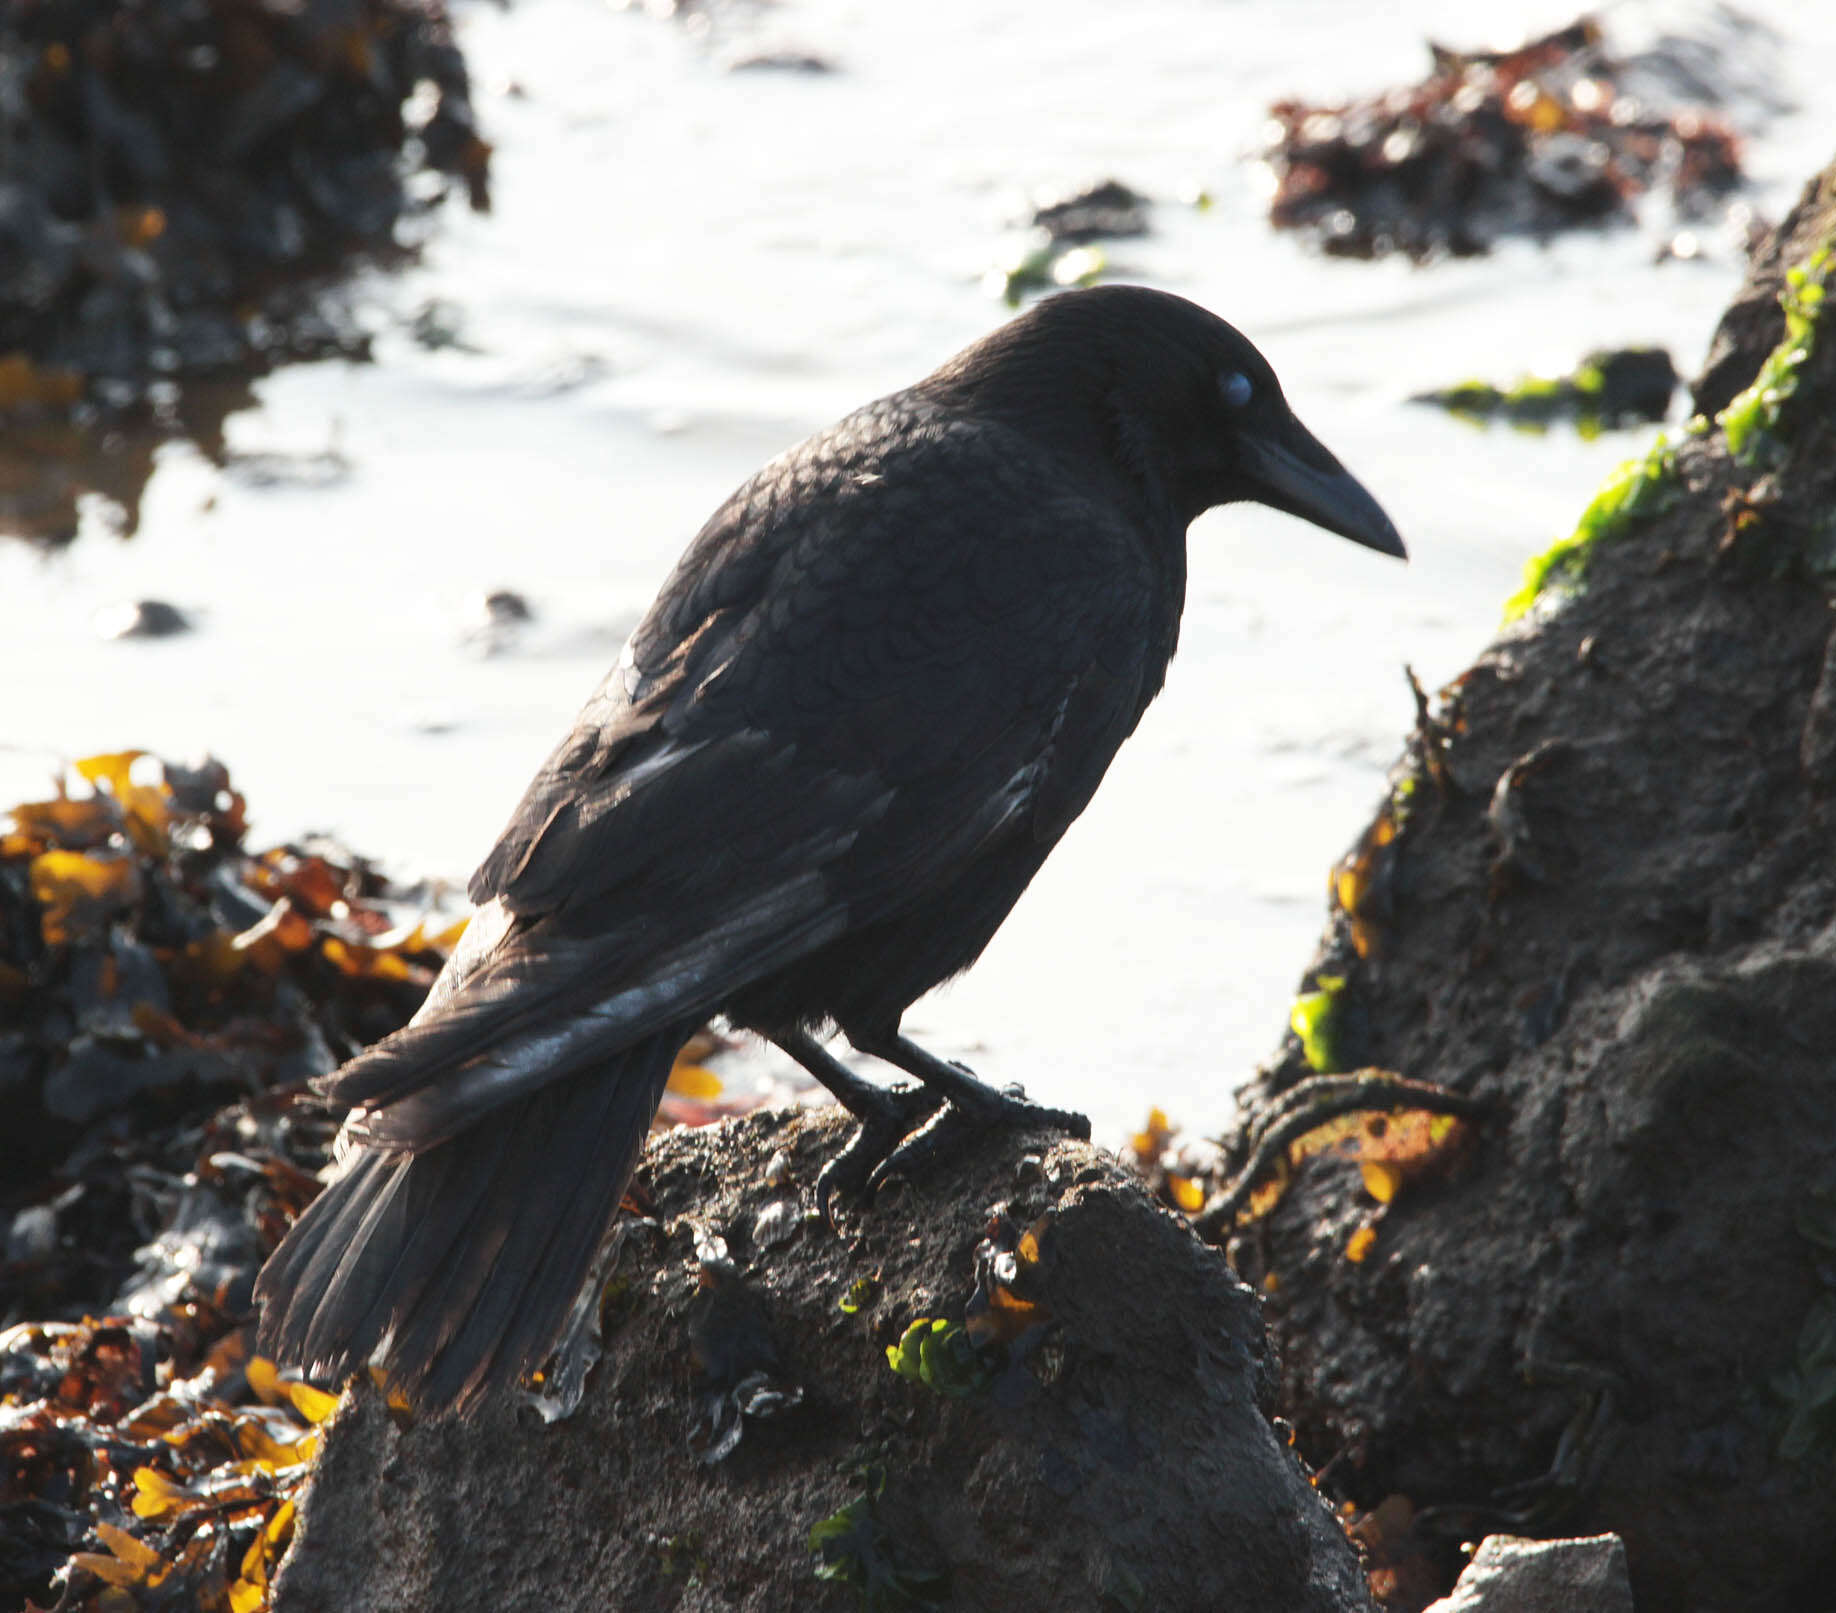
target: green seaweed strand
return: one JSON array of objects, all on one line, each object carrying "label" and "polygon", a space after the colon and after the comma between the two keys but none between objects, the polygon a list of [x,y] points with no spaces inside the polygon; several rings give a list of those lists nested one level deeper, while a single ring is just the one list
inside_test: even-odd
[{"label": "green seaweed strand", "polygon": [[1779,298],[1787,333],[1766,359],[1753,382],[1727,405],[1718,417],[1732,458],[1745,467],[1771,466],[1783,460],[1785,449],[1778,433],[1787,405],[1797,390],[1802,370],[1809,358],[1824,302],[1832,250],[1827,244],[1813,253],[1802,266],[1788,268]]},{"label": "green seaweed strand", "polygon": [[[1787,334],[1766,358],[1753,382],[1716,416],[1734,461],[1747,468],[1777,465],[1786,450],[1779,431],[1812,349],[1833,266],[1832,246],[1827,243],[1787,272],[1780,298]],[[1504,603],[1503,624],[1508,626],[1522,618],[1552,586],[1572,588],[1580,581],[1594,543],[1622,533],[1636,520],[1659,512],[1674,499],[1674,448],[1662,434],[1643,458],[1629,461],[1614,472],[1585,511],[1574,533],[1526,562],[1524,584]],[[1690,434],[1700,434],[1696,422],[1691,422]]]},{"label": "green seaweed strand", "polygon": [[1612,473],[1585,510],[1574,532],[1526,562],[1523,585],[1504,603],[1503,624],[1507,626],[1522,618],[1548,589],[1558,585],[1572,589],[1579,582],[1592,547],[1600,541],[1621,535],[1636,521],[1660,512],[1676,497],[1673,476],[1675,449],[1662,433],[1643,457],[1626,461]]}]

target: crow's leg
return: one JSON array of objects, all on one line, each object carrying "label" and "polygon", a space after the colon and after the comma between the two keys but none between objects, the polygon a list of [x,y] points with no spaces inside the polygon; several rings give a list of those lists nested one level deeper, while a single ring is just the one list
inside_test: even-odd
[{"label": "crow's leg", "polygon": [[929,1163],[948,1148],[966,1137],[991,1128],[1039,1127],[1066,1132],[1084,1141],[1091,1135],[1087,1116],[1031,1103],[1018,1089],[996,1090],[967,1069],[931,1054],[895,1030],[881,1034],[848,1035],[854,1047],[916,1076],[928,1091],[943,1100],[942,1107],[876,1164],[866,1181],[869,1193],[895,1172],[905,1174]]},{"label": "crow's leg", "polygon": [[825,1221],[834,1226],[833,1205],[837,1192],[849,1198],[862,1197],[880,1165],[944,1103],[929,1085],[881,1088],[855,1074],[809,1033],[800,1029],[770,1035],[770,1040],[816,1078],[860,1123],[846,1147],[824,1166],[815,1185],[817,1205]]}]

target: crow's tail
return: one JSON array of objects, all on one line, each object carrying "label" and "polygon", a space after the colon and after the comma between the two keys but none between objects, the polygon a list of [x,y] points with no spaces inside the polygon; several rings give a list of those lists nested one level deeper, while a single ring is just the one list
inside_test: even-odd
[{"label": "crow's tail", "polygon": [[693,1027],[670,1027],[581,1072],[501,1106],[462,1132],[423,1151],[359,1150],[290,1231],[257,1278],[260,1350],[281,1362],[336,1380],[374,1360],[420,1410],[467,1406],[490,1388],[513,1385],[537,1367],[555,1344],[635,1165],[677,1052]]}]

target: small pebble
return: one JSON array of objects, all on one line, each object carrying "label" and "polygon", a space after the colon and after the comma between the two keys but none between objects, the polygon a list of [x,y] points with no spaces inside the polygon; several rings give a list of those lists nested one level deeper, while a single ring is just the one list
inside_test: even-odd
[{"label": "small pebble", "polygon": [[765,1169],[764,1178],[767,1185],[773,1188],[779,1188],[788,1184],[791,1178],[791,1163],[789,1153],[784,1149],[779,1147],[771,1156]]},{"label": "small pebble", "polygon": [[727,71],[732,73],[769,71],[822,75],[836,71],[835,64],[817,53],[793,47],[760,50],[734,58],[727,63]]},{"label": "small pebble", "polygon": [[20,1210],[14,1217],[4,1240],[4,1250],[9,1264],[33,1268],[48,1263],[57,1251],[58,1241],[57,1213],[51,1205],[36,1205]]},{"label": "small pebble", "polygon": [[795,1235],[803,1219],[801,1207],[790,1199],[778,1199],[767,1205],[756,1218],[753,1228],[753,1241],[759,1248],[772,1248],[790,1241]]},{"label": "small pebble", "polygon": [[113,640],[133,638],[155,638],[173,636],[190,631],[193,624],[183,612],[169,603],[154,598],[108,605],[97,610],[92,620],[95,631],[102,638]]},{"label": "small pebble", "polygon": [[534,612],[526,597],[513,589],[499,588],[473,596],[467,602],[464,613],[466,621],[465,639],[488,656],[513,648],[525,627],[534,620]]},{"label": "small pebble", "polygon": [[527,622],[533,619],[533,611],[526,598],[515,590],[500,588],[484,593],[476,602],[473,615],[482,625],[493,626]]}]

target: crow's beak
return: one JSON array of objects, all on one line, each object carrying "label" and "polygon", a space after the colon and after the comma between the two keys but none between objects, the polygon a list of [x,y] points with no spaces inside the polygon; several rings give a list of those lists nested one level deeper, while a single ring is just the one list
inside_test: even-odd
[{"label": "crow's beak", "polygon": [[1369,548],[1407,560],[1407,551],[1391,520],[1370,492],[1291,414],[1273,435],[1246,434],[1239,439],[1243,466],[1252,485],[1254,500],[1298,517]]}]

